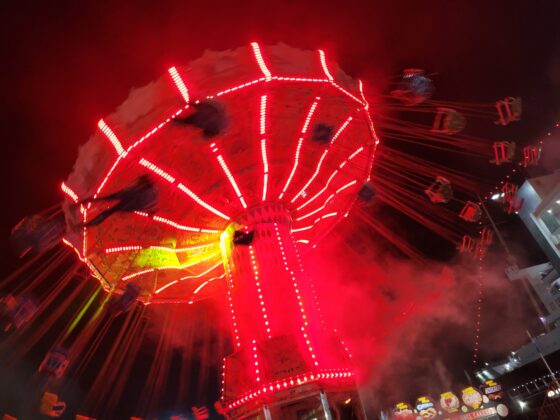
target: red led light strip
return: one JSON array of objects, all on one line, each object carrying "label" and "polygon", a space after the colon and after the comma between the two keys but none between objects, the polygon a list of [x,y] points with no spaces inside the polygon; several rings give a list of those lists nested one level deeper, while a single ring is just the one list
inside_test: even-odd
[{"label": "red led light strip", "polygon": [[[231,218],[207,203],[186,186],[182,183],[178,183],[175,187],[182,191],[186,194],[193,200],[202,207],[225,220],[229,220]],[[176,179],[170,175],[165,171],[153,163],[142,158],[140,161],[140,164],[166,180],[174,186]]]},{"label": "red led light strip", "polygon": [[321,65],[325,74],[330,82],[332,82],[335,80],[334,79],[330,73],[326,62],[324,50],[318,50],[320,58]]},{"label": "red led light strip", "polygon": [[77,204],[79,200],[77,194],[69,187],[63,182],[61,184],[61,190],[73,201]]},{"label": "red led light strip", "polygon": [[210,147],[212,151],[215,155],[221,167],[227,178],[234,190],[244,209],[246,209],[247,205],[236,182],[234,177],[228,167],[216,144],[217,143],[211,143]]},{"label": "red led light strip", "polygon": [[98,127],[102,132],[108,139],[110,141],[117,152],[119,156],[127,155],[121,143],[113,131],[106,124],[103,119],[100,119],[98,123]]},{"label": "red led light strip", "polygon": [[320,221],[325,219],[328,218],[336,216],[339,213],[335,212],[333,212],[324,215],[318,218],[310,225],[302,228],[292,229],[290,232],[295,233],[311,229]]},{"label": "red led light strip", "polygon": [[207,96],[208,99],[213,98],[214,96],[218,97],[244,88],[266,80],[265,78],[260,78],[233,87],[218,92],[214,95]]},{"label": "red led light strip", "polygon": [[336,140],[353,119],[350,115],[337,131],[324,151],[321,157],[318,162],[315,170],[313,174],[307,182],[296,195],[292,198],[291,203],[294,203],[295,200],[300,197],[303,193],[315,179],[319,173],[323,162],[329,151],[331,146],[333,145]]},{"label": "red led light strip", "polygon": [[188,104],[190,100],[188,90],[180,75],[175,67],[170,67],[168,71],[172,78],[175,84],[182,96],[186,103]]},{"label": "red led light strip", "polygon": [[[129,147],[125,153],[119,155],[103,179],[93,197],[94,199],[98,197],[110,177],[122,159],[127,156],[130,151],[152,136],[160,129],[181,113],[185,109],[189,107],[187,105],[177,111],[161,123],[139,139]],[[87,230],[84,226],[83,231],[82,255],[85,257],[87,253]],[[83,223],[86,224],[87,220],[87,213],[88,207],[84,207],[83,216]]]},{"label": "red led light strip", "polygon": [[105,254],[111,254],[115,253],[131,251],[148,250],[159,250],[174,253],[178,253],[197,250],[206,248],[211,247],[216,247],[220,244],[214,243],[195,246],[179,248],[173,248],[162,246],[154,245],[150,246],[134,245],[127,245],[107,248],[104,250]]},{"label": "red led light strip", "polygon": [[152,216],[144,212],[136,211],[135,214],[145,217],[149,217],[156,222],[170,226],[175,228],[179,230],[186,231],[202,233],[220,233],[220,231],[215,229],[211,229],[194,227],[183,225],[180,224],[160,216],[156,215]]},{"label": "red led light strip", "polygon": [[253,274],[260,304],[263,317],[264,327],[266,331],[268,338],[271,338],[271,334],[270,325],[268,319],[266,308],[264,301],[260,280],[259,273],[259,268],[255,257],[255,253],[252,245],[250,245],[249,249]]},{"label": "red led light strip", "polygon": [[363,146],[355,151],[344,161],[340,164],[338,168],[333,171],[331,175],[328,179],[324,187],[317,193],[307,201],[298,207],[297,212],[304,208],[320,196],[324,192],[325,192],[334,178],[338,173],[347,163],[364,150]]},{"label": "red led light strip", "polygon": [[228,304],[229,304],[232,323],[234,334],[235,342],[237,347],[240,349],[241,345],[235,312],[234,308],[232,295],[231,291],[234,287],[233,283],[233,279],[229,267],[229,263],[226,256],[222,255],[222,258],[224,266],[227,283],[227,292]]},{"label": "red led light strip", "polygon": [[253,49],[254,55],[257,62],[267,82],[271,80],[272,78],[271,72],[269,70],[264,60],[259,46],[257,42],[253,42],[252,41],[251,46]]},{"label": "red led light strip", "polygon": [[288,264],[284,247],[279,231],[277,223],[274,223],[274,226],[278,243],[280,249],[285,270],[289,273],[291,278],[294,290],[301,315],[302,319],[302,324],[301,329],[303,337],[306,343],[311,357],[315,366],[318,366],[318,362],[312,345],[308,333],[308,325],[309,325],[304,307],[303,300],[300,294],[298,282],[294,272],[290,270],[290,268]]},{"label": "red led light strip", "polygon": [[354,180],[350,182],[341,187],[332,194],[325,200],[323,205],[320,207],[298,218],[296,218],[296,221],[299,221],[309,217],[324,209],[327,205],[334,197],[336,195],[348,188],[356,184],[358,180]]},{"label": "red led light strip", "polygon": [[255,378],[257,383],[259,383],[261,379],[260,376],[259,364],[258,357],[257,348],[255,339],[253,339],[252,342],[252,347],[253,361],[255,372]]},{"label": "red led light strip", "polygon": [[174,183],[176,179],[166,172],[152,163],[143,158],[142,158],[139,163],[153,172],[165,179],[169,182],[173,184]]},{"label": "red led light strip", "polygon": [[228,404],[227,409],[233,409],[267,394],[278,391],[289,389],[309,383],[327,380],[354,379],[354,372],[347,370],[340,369],[338,370],[321,370],[312,374],[311,372],[290,377],[265,384],[253,391],[246,393],[240,398]]},{"label": "red led light strip", "polygon": [[[207,96],[210,98],[223,95],[255,84],[264,81],[277,80],[282,81],[309,82],[330,83],[336,88],[366,108],[368,105],[364,97],[364,103],[353,95],[329,79],[312,78],[271,76],[268,70],[268,74],[261,68],[266,77],[253,80],[218,92],[214,95]],[[151,137],[160,129],[190,106],[188,104],[177,111],[150,131],[133,143],[123,154],[118,149],[119,155],[103,179],[94,195],[94,199],[100,194],[109,178],[117,167],[122,157],[124,157],[133,149]],[[189,100],[187,87],[181,90],[180,83],[185,84],[174,67],[168,71],[173,79],[173,75],[176,75],[174,81],[186,102]],[[83,228],[83,238],[82,251],[79,255],[86,255],[87,251],[87,229]],[[255,42],[257,49],[253,45],[253,49],[259,65],[262,64],[258,61],[257,50],[260,55],[261,60],[267,70],[266,65],[260,53],[260,49]],[[83,212],[83,219],[84,225],[87,221],[87,207]],[[372,132],[376,140],[376,146],[379,141],[373,130]],[[363,96],[363,92],[360,92]]]},{"label": "red led light strip", "polygon": [[286,182],[278,199],[282,199],[288,188],[294,176],[296,171],[299,164],[299,159],[303,140],[311,119],[317,107],[320,97],[316,97],[309,110],[301,131],[301,135],[298,141],[294,158],[294,162],[289,176]]},{"label": "red led light strip", "polygon": [[73,249],[76,254],[77,254],[79,259],[83,262],[87,262],[85,258],[83,258],[77,248],[69,241],[65,238],[63,238],[62,241],[63,243],[72,249]]},{"label": "red led light strip", "polygon": [[267,191],[268,187],[269,167],[268,162],[266,142],[266,114],[267,96],[262,94],[260,105],[260,135],[262,136],[261,141],[261,152],[263,164],[263,183],[262,202],[266,201]]},{"label": "red led light strip", "polygon": [[368,110],[369,108],[369,104],[366,99],[363,90],[363,84],[361,80],[358,80],[359,86],[359,91],[363,101],[365,110]]}]

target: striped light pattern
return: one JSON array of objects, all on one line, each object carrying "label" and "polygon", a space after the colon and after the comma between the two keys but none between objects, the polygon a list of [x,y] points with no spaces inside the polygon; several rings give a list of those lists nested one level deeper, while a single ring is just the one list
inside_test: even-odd
[{"label": "striped light pattern", "polygon": [[101,131],[109,140],[117,152],[118,156],[122,156],[127,155],[121,143],[113,131],[112,131],[102,118],[98,122],[98,127]]},{"label": "striped light pattern", "polygon": [[78,196],[77,195],[68,185],[63,182],[61,184],[61,189],[73,202],[77,204],[79,200]]},{"label": "striped light pattern", "polygon": [[326,61],[325,54],[323,50],[318,50],[320,58],[321,65],[325,74],[330,82],[332,82],[335,80],[334,79],[329,71]]},{"label": "striped light pattern", "polygon": [[143,158],[140,160],[140,164],[158,175],[166,180],[171,183],[175,183],[175,178],[152,163]]},{"label": "striped light pattern", "polygon": [[190,101],[190,99],[188,90],[184,82],[178,72],[176,68],[177,67],[172,67],[168,69],[168,71],[176,86],[184,100],[187,105]]},{"label": "striped light pattern", "polygon": [[263,164],[263,181],[262,202],[266,201],[268,185],[269,171],[268,159],[267,155],[266,132],[266,117],[267,95],[262,95],[260,105],[260,135],[262,136],[261,141],[261,152]]},{"label": "striped light pattern", "polygon": [[260,68],[267,82],[271,80],[272,78],[271,72],[269,70],[264,60],[261,52],[260,47],[257,42],[253,42],[252,41],[251,46],[253,48],[253,52],[258,65]]}]

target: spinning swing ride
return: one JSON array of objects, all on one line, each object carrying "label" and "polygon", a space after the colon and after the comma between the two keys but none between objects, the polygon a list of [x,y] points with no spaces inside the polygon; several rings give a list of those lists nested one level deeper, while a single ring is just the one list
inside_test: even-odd
[{"label": "spinning swing ride", "polygon": [[[304,51],[282,45],[261,48],[256,42],[247,47],[220,53],[209,52],[186,67],[171,67],[167,75],[133,92],[117,111],[98,122],[98,130],[81,149],[71,175],[60,185],[65,198],[61,211],[52,216],[29,216],[14,228],[12,239],[18,255],[41,255],[61,242],[71,248],[109,296],[93,317],[107,306],[114,315],[128,311],[137,300],[145,305],[189,304],[221,294],[227,308],[234,352],[223,360],[221,398],[215,407],[228,418],[288,418],[296,410],[315,408],[327,418],[349,412],[356,418],[364,418],[347,346],[324,321],[313,280],[307,275],[300,255],[311,251],[357,204],[359,216],[367,218],[366,207],[378,198],[458,245],[460,251],[479,257],[492,241],[492,231],[482,225],[481,201],[460,200],[455,191],[479,191],[475,180],[455,170],[380,144],[376,129],[382,130],[384,138],[485,158],[500,166],[515,161],[514,142],[493,142],[465,135],[466,116],[499,116],[495,123],[504,126],[520,119],[521,99],[508,97],[491,106],[479,107],[430,100],[434,90],[430,77],[421,69],[407,69],[389,97],[403,113],[413,109],[432,116],[433,124],[425,125],[380,114],[374,125],[362,83],[349,77],[321,51]],[[7,294],[3,299],[4,330],[21,329],[37,315],[38,303],[27,294]],[[62,376],[70,362],[68,349],[55,345],[38,370],[54,377]],[[541,145],[523,147],[520,166],[538,164]],[[49,397],[40,412],[57,418],[65,409],[57,399]],[[523,204],[515,203],[515,185],[508,183],[503,200],[510,213]],[[456,234],[458,217],[479,230],[479,237]],[[420,211],[409,204],[420,196],[433,204]],[[384,237],[390,236],[372,222],[371,226]],[[74,354],[85,348],[88,341],[83,339]],[[458,201],[460,211],[450,210]]]}]

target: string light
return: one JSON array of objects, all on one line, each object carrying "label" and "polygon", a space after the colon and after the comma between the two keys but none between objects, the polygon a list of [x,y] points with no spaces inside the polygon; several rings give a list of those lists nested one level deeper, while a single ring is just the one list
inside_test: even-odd
[{"label": "string light", "polygon": [[318,51],[319,53],[321,65],[325,74],[330,82],[332,82],[335,80],[334,79],[330,73],[326,62],[325,55],[324,51],[319,49]]},{"label": "string light", "polygon": [[318,362],[308,333],[308,323],[303,301],[299,289],[300,289],[297,278],[294,273],[290,268],[287,261],[286,254],[281,236],[278,228],[278,224],[274,222],[274,227],[285,270],[288,272],[291,278],[302,320],[301,332],[306,343],[311,357],[315,366],[318,366]]},{"label": "string light", "polygon": [[211,143],[210,147],[212,151],[215,155],[221,167],[227,178],[234,190],[244,209],[246,209],[247,205],[239,188],[235,179],[225,161],[223,157],[220,153],[216,143]]},{"label": "string light", "polygon": [[271,338],[271,331],[265,304],[261,287],[260,279],[259,274],[259,268],[256,260],[253,246],[251,245],[249,248],[250,257],[253,274],[254,279],[261,308],[263,319],[264,327],[268,338]]},{"label": "string light", "polygon": [[311,119],[317,107],[320,97],[316,97],[310,108],[308,112],[302,128],[300,137],[298,141],[294,158],[294,162],[288,178],[283,188],[281,193],[278,198],[281,200],[286,192],[294,176],[296,171],[299,164],[300,153],[304,137],[303,135],[305,134],[309,125]]},{"label": "string light", "polygon": [[190,100],[188,90],[184,82],[175,67],[170,67],[168,71],[172,78],[176,86],[183,98],[186,103],[188,104]]},{"label": "string light", "polygon": [[143,217],[151,217],[153,221],[170,226],[179,230],[186,231],[202,233],[212,233],[216,234],[220,232],[219,230],[213,229],[195,227],[183,225],[168,219],[161,216],[155,215],[152,216],[144,212],[136,211],[134,213]]},{"label": "string light", "polygon": [[272,78],[271,72],[269,70],[264,60],[259,46],[257,42],[252,42],[251,45],[252,46],[255,58],[267,82],[271,80]]},{"label": "string light", "polygon": [[298,218],[296,218],[296,221],[299,221],[309,217],[324,209],[331,201],[335,196],[343,191],[348,188],[356,184],[358,180],[354,180],[350,182],[341,187],[332,194],[324,201],[323,205],[312,211]]},{"label": "string light", "polygon": [[331,140],[329,144],[323,153],[317,164],[316,168],[313,174],[307,182],[296,195],[292,198],[291,203],[292,203],[306,191],[309,186],[317,176],[321,168],[321,166],[330,149],[333,145],[336,140],[339,136],[349,124],[353,118],[350,115],[337,131]]},{"label": "string light", "polygon": [[175,178],[152,163],[143,158],[141,158],[139,162],[140,164],[165,179],[172,184],[175,183]]},{"label": "string light", "polygon": [[267,153],[266,136],[266,117],[267,95],[261,95],[260,112],[260,135],[262,136],[261,141],[261,152],[263,164],[263,183],[262,202],[266,201],[267,191],[268,185],[269,169]]},{"label": "string light", "polygon": [[297,208],[298,211],[304,208],[311,203],[316,199],[325,191],[326,191],[333,179],[346,164],[353,159],[360,153],[365,149],[361,146],[339,165],[339,167],[332,172],[325,185],[321,190],[312,197]]},{"label": "string light", "polygon": [[132,251],[149,250],[157,250],[174,253],[179,253],[191,251],[212,247],[216,247],[219,245],[216,243],[210,243],[196,246],[177,248],[172,248],[163,246],[153,245],[149,246],[135,245],[127,245],[107,248],[104,250],[105,254],[110,254],[124,252]]},{"label": "string light", "polygon": [[332,380],[336,382],[343,380],[353,380],[355,375],[352,371],[341,369],[331,369],[329,370],[321,370],[314,373],[305,373],[276,381],[260,385],[257,389],[252,390],[244,394],[240,397],[227,405],[227,409],[231,410],[256,399],[271,392],[282,390],[286,390],[306,384],[320,381],[323,382]]},{"label": "string light", "polygon": [[98,123],[98,127],[102,132],[109,140],[117,152],[118,155],[120,156],[127,155],[121,143],[115,134],[101,118]]},{"label": "string light", "polygon": [[69,187],[63,182],[61,184],[61,189],[74,203],[78,203],[79,200],[77,194]]}]

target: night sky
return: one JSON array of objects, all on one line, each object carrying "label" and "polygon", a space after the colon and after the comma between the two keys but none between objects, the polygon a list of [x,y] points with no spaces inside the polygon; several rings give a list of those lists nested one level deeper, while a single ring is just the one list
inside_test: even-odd
[{"label": "night sky", "polygon": [[[556,1],[356,1],[285,1],[281,2],[253,1],[80,2],[34,1],[3,2],[0,7],[2,72],[1,175],[4,182],[3,216],[0,225],[0,275],[5,276],[19,264],[10,249],[8,239],[11,228],[24,216],[54,205],[62,199],[58,184],[70,173],[78,148],[95,129],[97,121],[114,110],[127,96],[131,88],[144,85],[163,74],[171,65],[180,65],[199,57],[205,49],[224,50],[257,41],[264,45],[282,42],[303,49],[321,48],[349,74],[364,81],[371,95],[387,92],[402,68],[417,67],[436,74],[436,98],[464,102],[489,103],[506,96],[523,96],[524,120],[506,131],[508,138],[527,144],[539,138],[560,117],[560,3]],[[489,165],[479,164],[476,175],[488,179],[490,186],[500,173]],[[490,127],[488,137],[495,138],[496,128]]]}]

